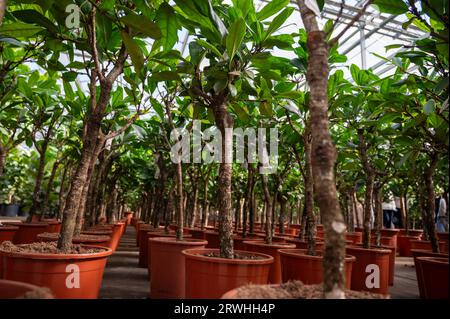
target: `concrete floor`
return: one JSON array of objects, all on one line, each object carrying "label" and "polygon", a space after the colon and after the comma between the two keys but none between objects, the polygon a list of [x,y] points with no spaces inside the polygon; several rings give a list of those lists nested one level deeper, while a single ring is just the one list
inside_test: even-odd
[{"label": "concrete floor", "polygon": [[[109,259],[105,270],[99,298],[107,298],[118,299],[122,298],[129,299],[143,299],[148,298],[149,292],[149,281],[147,275],[147,268],[138,268],[138,247],[136,247],[136,232],[133,226],[128,226],[125,233],[122,238],[118,249]],[[394,285],[390,287],[391,299],[414,299],[419,298],[419,295],[413,259],[406,257],[396,257]]]},{"label": "concrete floor", "polygon": [[133,226],[128,226],[121,240],[117,251],[110,256],[105,269],[102,285],[100,292],[99,298],[120,299],[143,299],[148,298],[150,287],[147,272],[147,268],[138,268],[138,261],[139,251],[136,245],[136,232]]}]

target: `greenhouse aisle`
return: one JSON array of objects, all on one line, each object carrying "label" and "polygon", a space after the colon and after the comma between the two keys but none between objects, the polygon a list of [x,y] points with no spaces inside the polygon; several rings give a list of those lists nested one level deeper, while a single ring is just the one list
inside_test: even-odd
[{"label": "greenhouse aisle", "polygon": [[148,298],[149,290],[149,282],[147,276],[147,268],[138,268],[138,260],[139,252],[136,243],[136,232],[133,226],[128,226],[120,242],[118,249],[113,255],[109,257],[104,273],[102,285],[100,292],[99,298],[120,298],[139,299]]}]

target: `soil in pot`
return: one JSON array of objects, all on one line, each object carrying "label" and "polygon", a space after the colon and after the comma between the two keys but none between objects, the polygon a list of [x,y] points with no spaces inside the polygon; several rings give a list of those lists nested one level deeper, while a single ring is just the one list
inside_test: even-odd
[{"label": "soil in pot", "polygon": [[[72,242],[74,244],[81,244],[99,246],[103,247],[112,248],[110,246],[111,236],[99,235],[80,234],[79,236],[73,237]],[[58,233],[42,233],[37,236],[39,241],[50,242],[56,242],[61,234]]]},{"label": "soil in pot", "polygon": [[449,262],[448,258],[432,257],[417,257],[416,260],[419,265],[418,269],[421,273],[423,286],[423,293],[425,299],[449,299]]},{"label": "soil in pot", "polygon": [[[286,241],[289,243],[293,243],[295,244],[297,249],[307,249],[308,242],[305,240],[301,240],[297,238],[293,239],[287,239]],[[324,248],[324,243],[320,238],[316,238],[316,245],[315,247],[316,251],[322,251]]]},{"label": "soil in pot", "polygon": [[353,265],[352,270],[351,289],[354,290],[361,291],[361,290],[388,295],[389,279],[389,257],[391,253],[391,250],[385,249],[371,248],[367,249],[362,247],[350,246],[346,246],[346,254],[357,257]]},{"label": "soil in pot", "polygon": [[412,253],[414,259],[414,263],[416,272],[416,276],[419,289],[419,293],[421,298],[425,298],[425,290],[423,280],[421,265],[417,260],[418,257],[434,257],[445,258],[448,260],[449,256],[448,254],[440,253],[433,253],[432,251],[428,250],[423,250],[411,249],[411,253]]},{"label": "soil in pot", "polygon": [[24,282],[42,287],[48,287],[56,298],[65,298],[88,299],[97,298],[101,284],[104,270],[108,256],[112,254],[112,250],[104,247],[96,246],[72,245],[72,249],[67,252],[63,252],[58,249],[55,242],[38,242],[30,244],[15,245],[10,242],[5,242],[0,245],[0,251],[3,257],[3,273],[4,279]]},{"label": "soil in pot", "polygon": [[278,284],[282,282],[282,276],[280,256],[279,249],[292,249],[296,247],[294,243],[277,243],[267,244],[263,241],[245,241],[244,243],[246,247],[246,251],[257,252],[265,254],[270,255],[274,258],[274,262],[271,266],[269,272],[268,283],[274,284]]},{"label": "soil in pot", "polygon": [[[248,285],[231,290],[222,296],[222,299],[323,299],[323,289],[322,284],[307,285],[302,283],[301,281],[290,281],[277,285]],[[388,297],[384,295],[360,291],[355,291],[346,289],[345,291],[346,299],[385,299]]]},{"label": "soil in pot", "polygon": [[231,259],[219,258],[219,249],[208,249],[188,249],[181,252],[185,255],[186,298],[220,298],[225,292],[249,283],[260,284],[266,284],[268,280],[268,276],[270,267],[274,260],[272,256],[254,252],[234,251],[237,258]]},{"label": "soil in pot", "polygon": [[[281,267],[282,281],[287,282],[291,280],[299,280],[306,284],[319,284],[323,282],[323,251],[317,251],[315,256],[307,255],[307,249],[280,249],[279,251],[281,262]],[[347,289],[350,289],[351,283],[352,266],[355,260],[355,257],[347,255],[345,259],[345,271],[346,285]]]},{"label": "soil in pot", "polygon": [[0,280],[0,299],[54,299],[53,295],[49,289],[44,287],[40,287],[26,283],[8,280]]},{"label": "soil in pot", "polygon": [[0,244],[5,241],[12,241],[16,232],[19,228],[16,226],[10,226],[0,225]]},{"label": "soil in pot", "polygon": [[149,239],[149,245],[152,257],[150,263],[151,272],[150,277],[150,298],[179,299],[185,298],[185,257],[182,253],[183,250],[193,248],[204,248],[208,241],[197,239],[191,239],[189,238],[178,241],[172,237],[155,237]]}]

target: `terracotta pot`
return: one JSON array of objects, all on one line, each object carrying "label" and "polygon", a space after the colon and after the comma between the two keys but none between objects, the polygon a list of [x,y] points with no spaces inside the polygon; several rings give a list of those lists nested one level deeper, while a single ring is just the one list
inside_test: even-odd
[{"label": "terracotta pot", "polygon": [[[295,244],[297,249],[307,249],[307,241],[296,239],[287,239],[289,240],[285,240],[289,243],[293,243]],[[318,238],[316,238],[316,247],[315,245],[316,251],[322,251],[324,248],[325,243]]]},{"label": "terracotta pot", "polygon": [[62,224],[61,222],[56,220],[57,219],[43,219],[42,222],[44,222],[48,224],[46,231],[46,232],[55,233],[59,233],[61,229]]},{"label": "terracotta pot", "polygon": [[155,237],[149,239],[149,245],[152,257],[150,263],[151,272],[150,277],[150,298],[162,298],[166,299],[181,298],[185,298],[185,257],[182,253],[183,250],[193,248],[203,249],[208,241],[197,239],[184,239],[181,241],[177,241],[176,238],[168,237]]},{"label": "terracotta pot", "polygon": [[352,243],[353,244],[358,244],[362,243],[362,232],[347,232],[346,235],[346,240],[350,240]]},{"label": "terracotta pot", "polygon": [[234,249],[237,250],[242,250],[246,251],[247,249],[247,245],[244,243],[247,241],[263,241],[263,239],[255,235],[250,235],[248,233],[244,239],[241,235],[236,235],[233,237],[233,241]]},{"label": "terracotta pot", "polygon": [[[279,253],[281,257],[281,264],[282,282],[286,282],[290,280],[299,280],[306,284],[318,284],[323,282],[323,252],[317,252],[316,256],[307,255],[307,249],[280,249]],[[350,290],[351,283],[352,265],[355,260],[355,257],[348,255],[345,258],[345,265],[346,287]]]},{"label": "terracotta pot", "polygon": [[[188,231],[188,235],[189,233],[192,237],[192,239],[197,239],[204,240],[205,236],[204,234],[205,230],[198,229],[194,228],[189,228]],[[176,231],[176,227],[174,230]]]},{"label": "terracotta pot", "polygon": [[204,238],[208,243],[206,246],[206,248],[219,248],[220,243],[219,239],[219,235],[218,232],[212,231],[205,231],[204,234]]},{"label": "terracotta pot", "polygon": [[38,290],[40,295],[36,296],[34,295],[30,298],[35,299],[53,299],[53,295],[46,291],[42,291],[41,287],[21,282],[16,281],[4,280],[0,280],[0,299],[19,299],[23,298],[25,294],[30,293],[36,293]]},{"label": "terracotta pot", "polygon": [[406,257],[412,257],[412,255],[410,251],[411,249],[411,240],[418,240],[421,238],[418,235],[414,236],[399,235],[397,238],[397,248],[399,256]]},{"label": "terracotta pot", "polygon": [[38,241],[37,239],[37,235],[46,231],[47,227],[47,223],[21,223],[16,225],[19,227],[14,237],[13,243],[16,244],[25,244],[34,242]]},{"label": "terracotta pot", "polygon": [[[431,243],[430,241],[420,240],[411,240],[410,242],[411,250],[413,249],[424,250],[428,250],[432,251]],[[438,242],[439,246],[439,251],[441,252],[445,252],[445,243],[444,241],[440,241]]]},{"label": "terracotta pot", "polygon": [[[346,249],[346,253],[356,257],[356,261],[354,262],[352,271],[351,288],[353,290],[361,291],[362,290],[386,295],[388,294],[389,280],[389,257],[391,253],[391,250],[374,248],[366,249],[361,247],[349,246]],[[379,287],[367,287],[366,280],[372,283],[372,281],[368,276],[375,276],[374,269],[366,268],[370,265],[374,265],[378,266],[379,274]]]},{"label": "terracotta pot", "polygon": [[316,230],[319,231],[324,231],[324,226],[322,224],[318,224],[317,226],[316,224]]},{"label": "terracotta pot", "polygon": [[[48,287],[52,292],[56,298],[94,299],[97,298],[101,285],[104,269],[108,256],[112,254],[112,250],[107,248],[95,246],[86,246],[86,248],[101,248],[102,252],[86,254],[53,254],[31,253],[2,252],[4,267],[4,279],[19,281],[43,287]],[[74,288],[79,284],[78,288]]]},{"label": "terracotta pot", "polygon": [[290,227],[298,230],[299,229],[301,228],[301,225],[297,224],[291,224]]},{"label": "terracotta pot", "polygon": [[154,231],[160,231],[160,230],[155,228],[151,225],[145,224],[138,224],[138,228],[136,232],[136,236],[137,236],[136,240],[136,244],[138,247],[140,246],[142,242],[141,239],[141,235],[147,233],[145,232]]},{"label": "terracotta pot", "polygon": [[[383,235],[380,239],[381,245],[384,245],[397,247],[397,242],[398,244],[397,238],[391,237],[383,237]],[[371,236],[371,245],[375,245],[376,244],[376,240],[375,236]]]},{"label": "terracotta pot", "polygon": [[429,250],[425,250],[411,249],[411,252],[413,256],[414,260],[415,267],[418,286],[419,288],[419,293],[421,298],[425,298],[425,292],[423,282],[423,278],[422,274],[421,265],[417,260],[418,257],[434,257],[447,258],[447,260],[449,256],[448,254],[438,253],[433,253],[433,252]]},{"label": "terracotta pot", "polygon": [[420,239],[421,238],[423,234],[423,230],[421,229],[409,229],[407,235],[406,229],[399,229],[398,237],[399,236],[416,236],[420,237],[417,239]]},{"label": "terracotta pot", "polygon": [[262,259],[229,259],[204,256],[207,254],[214,253],[218,253],[219,249],[208,249],[189,249],[182,252],[185,256],[186,291],[185,298],[219,298],[226,292],[234,288],[251,283],[254,284],[266,284],[268,280],[268,276],[270,267],[274,260],[272,256],[259,253],[239,251],[234,252],[243,255],[259,256]]},{"label": "terracotta pot", "polygon": [[20,227],[14,226],[0,226],[0,244],[4,241],[13,241],[13,240],[15,234],[19,228]]},{"label": "terracotta pot", "polygon": [[[102,235],[93,235],[98,237],[96,238],[73,237],[72,242],[74,244],[80,244],[94,246],[98,246],[107,248],[111,248],[111,238],[110,236]],[[59,240],[58,239],[59,234],[55,233],[52,233],[48,234],[39,234],[37,237],[37,241],[50,242],[55,241]],[[54,234],[53,236],[49,234]]]},{"label": "terracotta pot", "polygon": [[[380,231],[381,237],[388,237],[392,238],[391,246],[392,245],[396,247],[397,247],[397,239],[399,231],[399,229],[381,229]],[[372,237],[374,237],[373,234],[375,234],[375,230],[372,230]]]},{"label": "terracotta pot", "polygon": [[291,249],[297,247],[292,243],[277,243],[267,244],[263,241],[245,241],[246,249],[248,251],[261,253],[272,256],[274,259],[274,261],[270,268],[269,272],[268,283],[277,284],[282,282],[281,268],[281,264],[279,250],[282,249]]},{"label": "terracotta pot", "polygon": [[[385,245],[377,246],[376,247],[374,243],[371,246],[371,248],[386,249],[392,251],[389,255],[389,285],[392,286],[394,285],[395,269],[396,247],[390,245]],[[362,247],[362,243],[357,245],[353,245],[358,247]],[[383,237],[381,238],[386,238],[391,239],[391,237]]]},{"label": "terracotta pot", "polygon": [[444,241],[445,244],[443,245],[445,246],[443,251],[447,253],[449,252],[449,233],[447,232],[437,232],[438,239],[441,241]]},{"label": "terracotta pot", "polygon": [[417,263],[420,265],[417,270],[421,272],[423,288],[424,299],[449,299],[449,262],[448,258],[430,257],[416,257]]},{"label": "terracotta pot", "polygon": [[158,237],[175,237],[176,235],[174,232],[167,234],[162,231],[157,230],[159,231],[154,231],[148,232],[150,231],[141,232],[140,239],[139,251],[138,266],[142,268],[147,268],[149,264],[149,253],[148,255],[149,247],[148,242],[149,238]]}]

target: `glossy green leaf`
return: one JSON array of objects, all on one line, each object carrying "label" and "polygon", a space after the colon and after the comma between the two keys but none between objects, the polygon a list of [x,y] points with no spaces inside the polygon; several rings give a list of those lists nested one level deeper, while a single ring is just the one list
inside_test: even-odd
[{"label": "glossy green leaf", "polygon": [[133,38],[131,38],[129,34],[122,30],[121,35],[122,39],[124,43],[128,53],[130,56],[133,64],[136,70],[136,72],[140,73],[144,65],[144,58],[143,53],[141,49],[137,44]]},{"label": "glossy green leaf", "polygon": [[395,14],[397,15],[405,13],[408,11],[408,7],[403,0],[374,0],[372,4],[379,8],[378,9],[380,12],[385,13]]},{"label": "glossy green leaf", "polygon": [[27,10],[23,10],[13,11],[12,13],[16,18],[22,21],[27,23],[39,25],[45,28],[50,32],[55,34],[58,33],[58,28],[47,18],[36,10],[26,9]]},{"label": "glossy green leaf", "polygon": [[178,39],[177,33],[179,28],[175,13],[172,7],[166,3],[163,3],[158,10],[156,16],[156,22],[158,26],[161,31],[162,36],[160,40],[164,50],[167,51],[173,48],[176,43]]},{"label": "glossy green leaf", "polygon": [[288,7],[285,9],[273,19],[265,33],[265,39],[269,36],[274,32],[278,30],[292,13],[295,9],[292,7]]},{"label": "glossy green leaf", "polygon": [[266,19],[275,14],[286,7],[289,3],[289,0],[272,0],[274,1],[270,1],[256,14],[258,19],[262,21]]},{"label": "glossy green leaf", "polygon": [[246,30],[246,26],[244,18],[240,18],[231,25],[228,31],[230,31],[229,32],[226,39],[226,48],[228,57],[230,61],[231,61],[239,48],[240,47],[245,36]]},{"label": "glossy green leaf", "polygon": [[161,39],[162,33],[158,25],[144,16],[136,14],[130,11],[128,14],[120,19],[123,23],[137,31],[151,38],[156,39]]}]

